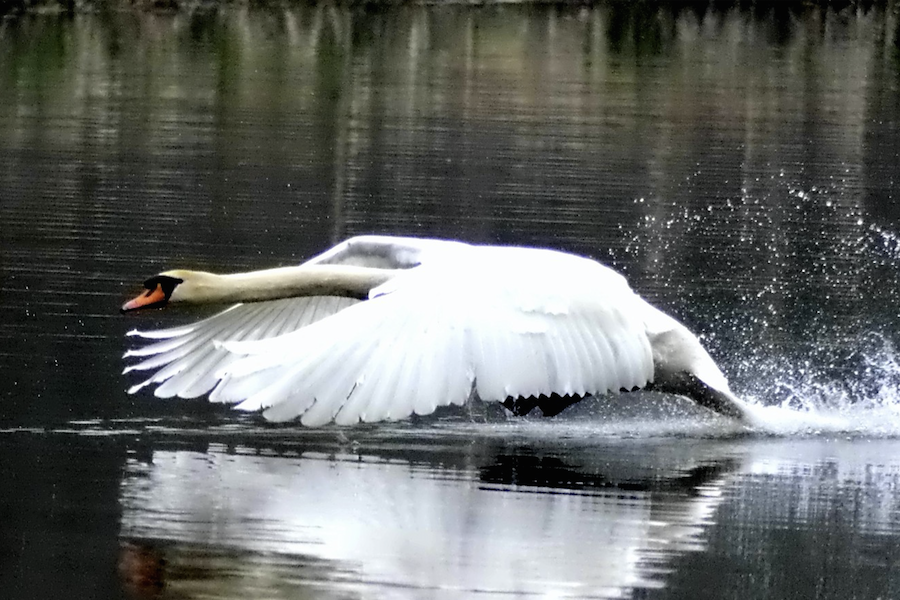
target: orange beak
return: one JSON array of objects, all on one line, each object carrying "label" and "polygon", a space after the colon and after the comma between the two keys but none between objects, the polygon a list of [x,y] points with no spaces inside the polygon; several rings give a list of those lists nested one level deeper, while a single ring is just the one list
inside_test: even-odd
[{"label": "orange beak", "polygon": [[165,302],[166,296],[161,284],[157,284],[154,289],[149,289],[135,298],[125,303],[121,308],[121,312],[125,312]]}]

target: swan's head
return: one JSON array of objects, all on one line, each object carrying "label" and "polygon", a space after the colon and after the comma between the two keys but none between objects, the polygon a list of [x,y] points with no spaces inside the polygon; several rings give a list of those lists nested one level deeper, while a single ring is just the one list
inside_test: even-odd
[{"label": "swan's head", "polygon": [[177,287],[184,282],[184,278],[179,276],[174,272],[165,272],[147,279],[144,283],[145,291],[133,299],[125,303],[121,308],[122,313],[138,309],[146,308],[161,307],[167,304],[172,297]]}]

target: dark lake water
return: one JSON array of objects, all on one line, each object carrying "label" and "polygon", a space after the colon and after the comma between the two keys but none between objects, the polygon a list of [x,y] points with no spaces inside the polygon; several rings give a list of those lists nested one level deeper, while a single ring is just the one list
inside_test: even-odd
[{"label": "dark lake water", "polygon": [[[0,482],[0,596],[11,598],[425,598],[496,597],[900,599],[900,19],[896,7],[834,10],[765,2],[740,11],[717,2],[676,9],[635,2],[579,7],[505,5],[348,9],[335,6],[31,16],[0,21]],[[553,419],[513,419],[494,409],[475,415],[444,414],[390,425],[309,430],[233,414],[204,403],[125,394],[132,381],[121,373],[128,329],[193,321],[209,311],[181,309],[122,316],[117,309],[147,276],[174,266],[233,272],[299,262],[348,235],[390,233],[552,247],[595,257],[625,272],[637,291],[700,333],[737,393],[766,407],[766,426],[749,432],[673,398],[623,397],[588,400]]]}]

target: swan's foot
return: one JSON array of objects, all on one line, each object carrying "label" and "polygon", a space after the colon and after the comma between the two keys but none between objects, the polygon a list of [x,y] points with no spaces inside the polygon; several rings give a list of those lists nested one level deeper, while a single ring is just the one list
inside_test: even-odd
[{"label": "swan's foot", "polygon": [[565,409],[578,401],[582,400],[583,396],[565,396],[554,393],[548,396],[544,395],[512,398],[514,397],[509,397],[501,403],[516,416],[522,416],[526,415],[536,407],[540,409],[544,417],[551,417],[557,415]]},{"label": "swan's foot", "polygon": [[536,407],[538,403],[538,399],[533,396],[528,397],[519,397],[515,398],[511,397],[506,398],[501,404],[516,416],[522,416],[526,415]]},{"label": "swan's foot", "polygon": [[746,404],[731,393],[715,389],[706,384],[693,374],[686,372],[669,374],[663,379],[658,379],[644,388],[648,390],[679,395],[689,398],[701,406],[723,415],[737,420],[748,425],[752,423],[752,417]]}]

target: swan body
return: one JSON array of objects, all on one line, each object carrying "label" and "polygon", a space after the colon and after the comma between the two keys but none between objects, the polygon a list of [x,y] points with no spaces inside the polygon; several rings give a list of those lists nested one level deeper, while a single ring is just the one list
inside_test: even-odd
[{"label": "swan body", "polygon": [[243,302],[197,324],[156,331],[128,333],[153,342],[127,352],[125,357],[140,359],[125,371],[154,371],[152,376],[129,389],[130,393],[154,384],[157,397],[196,397],[208,394],[211,401],[229,403],[243,410],[262,411],[265,417],[279,422],[299,417],[303,425],[342,424],[399,419],[433,412],[439,405],[462,405],[474,394],[484,400],[498,400],[518,414],[539,406],[545,414],[554,414],[585,395],[644,388],[684,395],[717,412],[748,422],[747,406],[730,392],[726,378],[690,330],[635,294],[621,275],[594,260],[551,250],[515,247],[477,246],[454,241],[362,235],[348,240],[299,266],[223,276],[184,270],[166,272],[146,280],[147,292],[122,306],[122,312],[172,302]]}]

